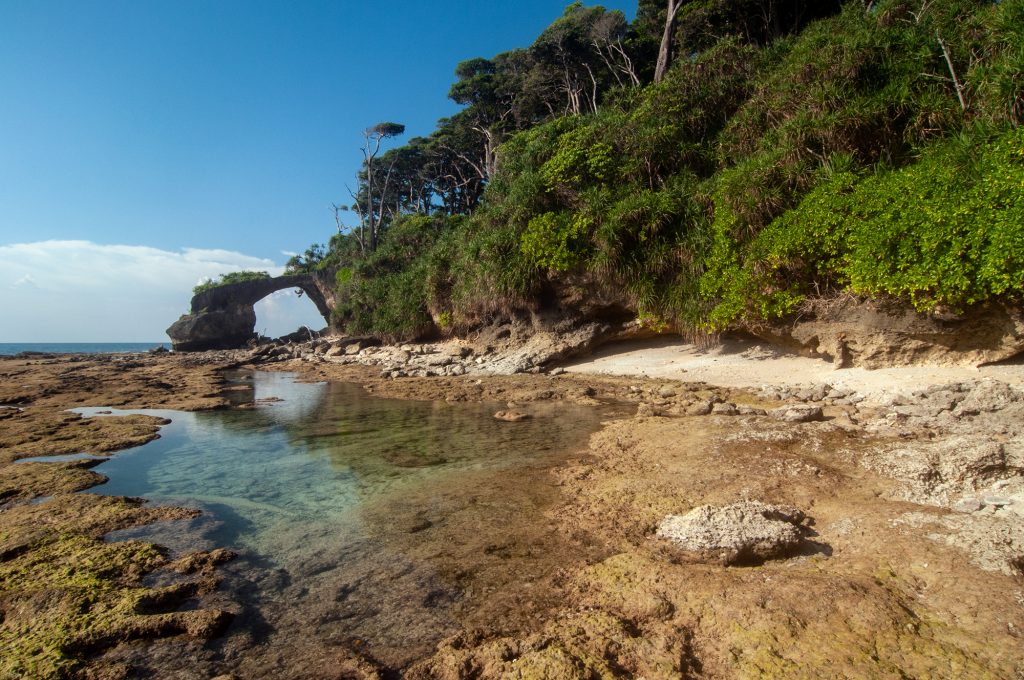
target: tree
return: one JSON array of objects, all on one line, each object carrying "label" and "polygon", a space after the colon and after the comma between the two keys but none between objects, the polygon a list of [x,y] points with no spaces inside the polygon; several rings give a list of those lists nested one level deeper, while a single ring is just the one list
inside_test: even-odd
[{"label": "tree", "polygon": [[[471,110],[467,109],[439,122],[437,131],[431,136],[428,148],[428,160],[424,170],[431,179],[434,192],[441,201],[441,208],[448,214],[466,214],[476,207],[488,178],[493,171],[494,156],[487,140],[481,146],[478,126]],[[488,168],[489,161],[493,165]]]},{"label": "tree", "polygon": [[584,8],[581,2],[575,2],[567,7],[563,15],[542,32],[530,49],[536,69],[546,74],[547,79],[564,99],[561,113],[576,115],[597,110],[601,94],[609,88],[613,79],[617,76],[614,67],[610,67],[607,58],[595,46],[595,25],[604,20],[609,14],[600,6]]},{"label": "tree", "polygon": [[602,59],[620,87],[627,86],[641,86],[641,81],[626,42],[631,29],[622,12],[614,11],[601,15],[591,24],[589,34],[592,46]]},{"label": "tree", "polygon": [[314,272],[329,253],[324,245],[314,243],[301,255],[294,255],[286,262],[285,269],[285,274],[304,273]]},{"label": "tree", "polygon": [[685,0],[667,0],[667,8],[653,81],[657,83],[662,81],[667,70],[671,64],[673,41],[676,29],[677,16]]},{"label": "tree", "polygon": [[496,161],[495,150],[503,139],[508,120],[512,117],[514,94],[501,87],[503,77],[494,61],[482,58],[475,58],[460,63],[456,69],[457,80],[449,90],[449,98],[459,104],[467,106],[466,113],[470,128],[481,136],[482,161],[477,166],[477,173],[484,182],[494,174]]},{"label": "tree", "polygon": [[798,31],[810,21],[836,14],[842,9],[842,0],[667,0],[664,16],[652,6],[653,0],[641,0],[636,25],[649,32],[656,18],[661,18],[662,35],[655,72],[655,83],[662,80],[676,53],[694,54],[709,48],[722,38],[736,36],[749,45],[765,45],[787,34]]},{"label": "tree", "polygon": [[355,202],[353,207],[360,219],[360,244],[365,253],[368,238],[370,252],[376,249],[379,237],[379,230],[385,208],[382,198],[388,191],[393,164],[388,167],[382,182],[377,178],[375,164],[383,140],[403,134],[406,126],[397,123],[389,122],[381,122],[363,131],[364,143],[362,150],[364,156],[363,181],[359,192],[353,195]]}]

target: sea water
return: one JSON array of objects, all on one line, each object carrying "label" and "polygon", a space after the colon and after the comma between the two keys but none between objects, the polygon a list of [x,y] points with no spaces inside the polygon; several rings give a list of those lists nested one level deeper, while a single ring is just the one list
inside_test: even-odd
[{"label": "sea water", "polygon": [[558,494],[549,470],[597,429],[602,413],[596,409],[564,404],[531,404],[532,419],[514,424],[494,419],[493,412],[504,405],[391,400],[374,397],[358,386],[342,383],[299,383],[286,373],[237,374],[235,400],[252,408],[190,413],[154,410],[96,414],[104,408],[75,409],[90,417],[113,417],[125,413],[146,413],[171,419],[154,442],[118,454],[94,469],[110,479],[91,493],[144,497],[152,502],[201,508],[201,518],[162,523],[112,534],[112,540],[143,539],[166,545],[177,553],[223,546],[240,551],[242,558],[224,568],[229,600],[242,608],[226,638],[187,653],[179,647],[197,643],[156,643],[142,655],[152,672],[171,674],[180,663],[195,668],[203,654],[213,669],[242,669],[247,677],[301,677],[310,663],[330,664],[330,649],[356,640],[370,656],[393,668],[429,652],[438,641],[482,617],[514,627],[518,616],[546,605],[520,594],[573,556],[544,514]]},{"label": "sea water", "polygon": [[169,343],[156,341],[154,342],[140,342],[118,343],[109,342],[99,343],[0,343],[0,356],[11,356],[26,352],[63,354],[64,353],[83,353],[87,354],[102,353],[141,353],[160,346],[167,348]]}]

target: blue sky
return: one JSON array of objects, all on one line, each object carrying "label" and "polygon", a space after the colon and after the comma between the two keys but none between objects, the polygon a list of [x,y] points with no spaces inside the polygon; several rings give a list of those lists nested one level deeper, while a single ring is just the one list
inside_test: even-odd
[{"label": "blue sky", "polygon": [[[82,327],[74,338],[34,323],[33,308],[59,297],[33,298],[25,291],[46,286],[61,259],[76,251],[80,276],[89,276],[89,259],[103,252],[93,246],[137,246],[143,249],[116,251],[123,257],[157,251],[196,267],[197,278],[218,265],[230,270],[262,263],[270,270],[314,242],[325,242],[335,230],[330,204],[345,201],[360,161],[361,130],[383,119],[407,124],[408,137],[431,132],[437,119],[458,110],[446,97],[457,62],[529,44],[565,8],[566,0],[391,2],[348,1],[320,2],[193,0],[0,0],[0,312],[18,312],[19,328],[0,326],[0,341],[158,340],[173,318],[143,325]],[[59,243],[30,268],[15,244]],[[110,277],[124,293],[119,304],[129,306],[130,279]],[[634,16],[635,0],[600,3]],[[183,312],[191,293],[184,289],[172,301]],[[101,298],[109,305],[120,299],[113,289]]]}]

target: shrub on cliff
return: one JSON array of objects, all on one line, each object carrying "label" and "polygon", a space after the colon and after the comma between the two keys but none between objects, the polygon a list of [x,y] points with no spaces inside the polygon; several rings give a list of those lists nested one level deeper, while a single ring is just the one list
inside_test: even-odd
[{"label": "shrub on cliff", "polygon": [[208,290],[225,285],[250,281],[268,279],[272,277],[265,271],[238,271],[221,274],[216,281],[208,279],[193,287],[193,294],[197,295]]},{"label": "shrub on cliff", "polygon": [[874,173],[836,172],[819,184],[798,206],[767,225],[733,260],[707,272],[708,281],[721,295],[709,319],[715,327],[724,327],[738,319],[782,316],[793,311],[807,293],[825,288],[849,290],[858,294],[899,296],[910,300],[921,311],[942,304],[956,309],[998,296],[1019,296],[1024,290],[1024,130],[1018,129],[982,142],[966,135],[931,147],[918,162],[900,169]]},{"label": "shrub on cliff", "polygon": [[394,340],[407,339],[429,332],[434,324],[427,304],[427,262],[432,249],[444,231],[452,229],[459,221],[454,218],[437,218],[418,215],[400,217],[385,233],[377,250],[350,266],[339,269],[336,278],[338,303],[334,313],[333,323],[352,333],[376,333]]}]

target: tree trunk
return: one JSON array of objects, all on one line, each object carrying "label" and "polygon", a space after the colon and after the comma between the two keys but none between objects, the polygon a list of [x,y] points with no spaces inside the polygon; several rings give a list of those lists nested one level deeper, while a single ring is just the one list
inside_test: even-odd
[{"label": "tree trunk", "polygon": [[654,83],[662,82],[664,76],[671,64],[672,56],[671,51],[676,25],[676,20],[678,11],[682,5],[683,0],[668,0],[666,19],[660,46],[655,70]]}]

